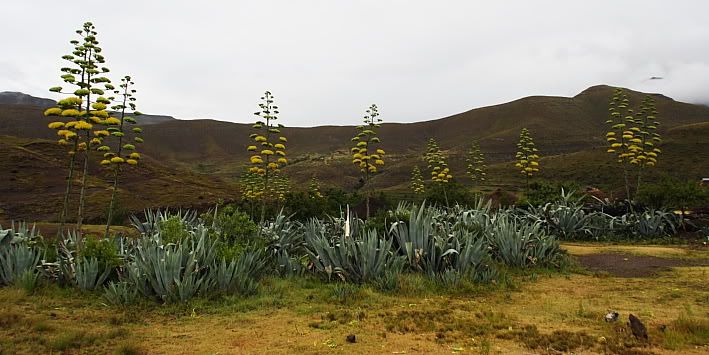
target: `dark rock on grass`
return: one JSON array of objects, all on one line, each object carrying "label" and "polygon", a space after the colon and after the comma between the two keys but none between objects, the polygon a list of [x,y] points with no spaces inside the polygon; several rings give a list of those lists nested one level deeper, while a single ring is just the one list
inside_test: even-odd
[{"label": "dark rock on grass", "polygon": [[648,337],[647,331],[645,326],[637,317],[630,313],[629,318],[629,324],[632,332],[635,337],[639,340],[641,339],[647,341]]},{"label": "dark rock on grass", "polygon": [[356,343],[356,336],[353,334],[351,334],[346,336],[346,341],[349,343]]}]

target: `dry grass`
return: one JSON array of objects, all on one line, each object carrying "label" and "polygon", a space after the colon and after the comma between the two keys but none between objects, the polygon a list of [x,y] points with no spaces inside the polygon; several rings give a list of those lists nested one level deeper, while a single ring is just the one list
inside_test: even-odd
[{"label": "dry grass", "polygon": [[[534,272],[514,277],[517,287],[475,288],[453,294],[432,290],[418,277],[406,277],[406,291],[398,295],[381,294],[367,287],[354,288],[347,300],[340,300],[334,286],[314,280],[266,279],[259,295],[245,299],[198,300],[186,305],[158,305],[147,303],[125,310],[113,309],[101,304],[100,296],[93,294],[77,294],[72,290],[44,287],[31,296],[15,288],[0,288],[0,348],[9,353],[47,353],[52,352],[141,354],[224,353],[452,353],[552,353],[563,352],[586,353],[705,353],[709,350],[708,267],[681,267],[652,278],[601,278],[587,275]],[[647,325],[650,336],[649,345],[636,341],[624,325],[630,312],[636,315]],[[602,317],[610,309],[620,312],[622,318],[618,323],[607,324]],[[346,343],[346,335],[356,334],[357,343]],[[669,256],[681,253],[673,248],[664,248]],[[608,252],[604,247],[597,246],[599,252]]]},{"label": "dry grass", "polygon": [[632,245],[618,245],[600,244],[578,243],[563,243],[562,245],[571,255],[583,255],[605,253],[625,253],[635,255],[651,256],[669,258],[707,258],[707,253],[687,248],[672,246]]}]

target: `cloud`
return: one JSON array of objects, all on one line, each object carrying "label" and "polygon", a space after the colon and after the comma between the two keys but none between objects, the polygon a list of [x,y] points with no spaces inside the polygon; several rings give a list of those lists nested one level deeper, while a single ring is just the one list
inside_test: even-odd
[{"label": "cloud", "polygon": [[[352,2],[318,0],[227,1],[193,2],[124,0],[119,7],[107,2],[80,0],[68,5],[54,1],[8,2],[0,15],[0,31],[9,34],[4,37],[3,63],[0,67],[0,90],[17,90],[40,96],[49,96],[44,89],[59,84],[60,56],[67,52],[74,30],[83,23],[82,8],[96,25],[110,67],[115,75],[132,74],[139,88],[139,105],[143,112],[171,114],[183,118],[213,118],[242,122],[250,121],[263,90],[273,91],[282,110],[283,123],[294,126],[357,123],[369,104],[377,102],[386,121],[410,122],[446,116],[475,107],[496,104],[532,94],[572,96],[591,85],[605,83],[658,92],[686,102],[709,102],[704,80],[709,76],[709,25],[705,19],[709,3],[686,1],[593,1],[508,1],[504,2],[371,0]],[[665,79],[648,81],[654,75]]]}]

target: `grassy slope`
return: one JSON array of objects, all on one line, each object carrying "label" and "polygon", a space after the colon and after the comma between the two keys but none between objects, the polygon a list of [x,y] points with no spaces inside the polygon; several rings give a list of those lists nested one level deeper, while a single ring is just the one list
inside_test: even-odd
[{"label": "grassy slope", "polygon": [[[53,351],[139,353],[322,353],[503,353],[555,353],[568,345],[567,353],[658,353],[705,354],[709,346],[709,315],[706,308],[709,292],[706,288],[708,267],[680,267],[656,277],[631,279],[591,275],[583,272],[566,275],[536,270],[514,276],[514,286],[470,289],[456,293],[435,290],[420,277],[406,277],[399,295],[382,294],[367,288],[360,289],[347,300],[337,297],[333,286],[313,280],[293,279],[266,279],[258,296],[247,298],[229,297],[219,301],[197,300],[189,304],[159,306],[147,303],[123,309],[104,306],[98,295],[57,288],[41,289],[34,296],[14,288],[0,288],[0,348],[10,353],[48,353]],[[628,313],[636,314],[648,326],[650,345],[638,343],[624,326]],[[687,251],[680,248],[624,247],[623,251],[667,257],[685,255]],[[606,323],[602,318],[609,309],[619,311],[624,319],[616,323]],[[619,247],[587,246],[597,252],[607,252]],[[347,334],[356,334],[357,343],[350,344],[344,341]],[[694,257],[708,259],[707,251],[692,251]]]},{"label": "grassy slope", "polygon": [[[0,194],[3,198],[0,202],[0,221],[13,219],[18,220],[52,220],[57,218],[65,188],[65,183],[68,172],[68,161],[62,148],[49,141],[0,136],[0,182]],[[119,187],[119,210],[138,211],[148,207],[192,207],[212,205],[219,199],[229,200],[236,196],[238,190],[234,184],[219,178],[206,176],[178,170],[148,158],[138,168],[127,167],[123,173]],[[93,157],[94,162],[91,166],[87,189],[87,222],[103,222],[109,199],[112,175],[104,169],[97,167],[95,162],[98,157]],[[76,174],[69,219],[73,221],[79,190],[80,174]],[[77,170],[81,169],[77,163]]]},{"label": "grassy slope", "polygon": [[[613,89],[606,86],[594,86],[572,98],[554,97],[530,97],[499,105],[472,110],[438,120],[407,124],[385,124],[381,129],[382,146],[387,152],[385,170],[372,179],[372,187],[399,193],[407,193],[411,170],[414,165],[425,166],[420,159],[428,137],[435,137],[449,157],[449,164],[459,181],[465,182],[465,149],[473,139],[479,139],[490,166],[488,184],[481,189],[488,192],[497,188],[515,190],[523,186],[523,180],[511,163],[519,130],[523,126],[529,127],[542,154],[542,178],[595,186],[614,192],[622,185],[618,168],[604,149],[604,138],[607,101]],[[123,205],[133,211],[150,206],[191,206],[221,198],[228,199],[235,194],[235,179],[244,169],[249,129],[248,125],[206,120],[184,121],[174,120],[144,127],[147,155],[153,158],[147,168],[134,170],[126,183]],[[0,138],[0,150],[3,155],[0,178],[10,182],[0,186],[0,219],[52,218],[59,204],[65,170],[60,149],[50,147],[36,138],[54,139],[53,132],[45,127],[48,118],[41,117],[41,108],[0,105],[0,134],[26,138]],[[705,162],[709,161],[709,108],[677,102],[656,94],[665,142],[658,167],[647,174],[647,181],[666,173],[685,179],[696,179],[708,175]],[[291,165],[285,169],[298,187],[315,175],[324,183],[350,189],[357,185],[357,171],[349,162],[349,140],[355,131],[353,127],[324,126],[311,128],[286,128]],[[92,169],[96,173],[90,193],[97,196],[90,207],[90,217],[95,218],[103,212],[107,193],[105,176]],[[631,100],[638,102],[643,94],[630,91]],[[46,174],[54,169],[60,169],[58,174]]]}]

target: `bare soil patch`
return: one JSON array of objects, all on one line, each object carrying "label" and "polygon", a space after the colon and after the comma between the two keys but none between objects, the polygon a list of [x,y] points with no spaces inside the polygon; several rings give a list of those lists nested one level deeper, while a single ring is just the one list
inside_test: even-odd
[{"label": "bare soil patch", "polygon": [[709,260],[666,258],[644,255],[636,255],[624,253],[600,253],[594,254],[580,255],[576,256],[579,264],[589,270],[597,272],[604,272],[617,277],[650,277],[655,275],[660,272],[667,271],[674,267],[689,266],[709,266]]}]

